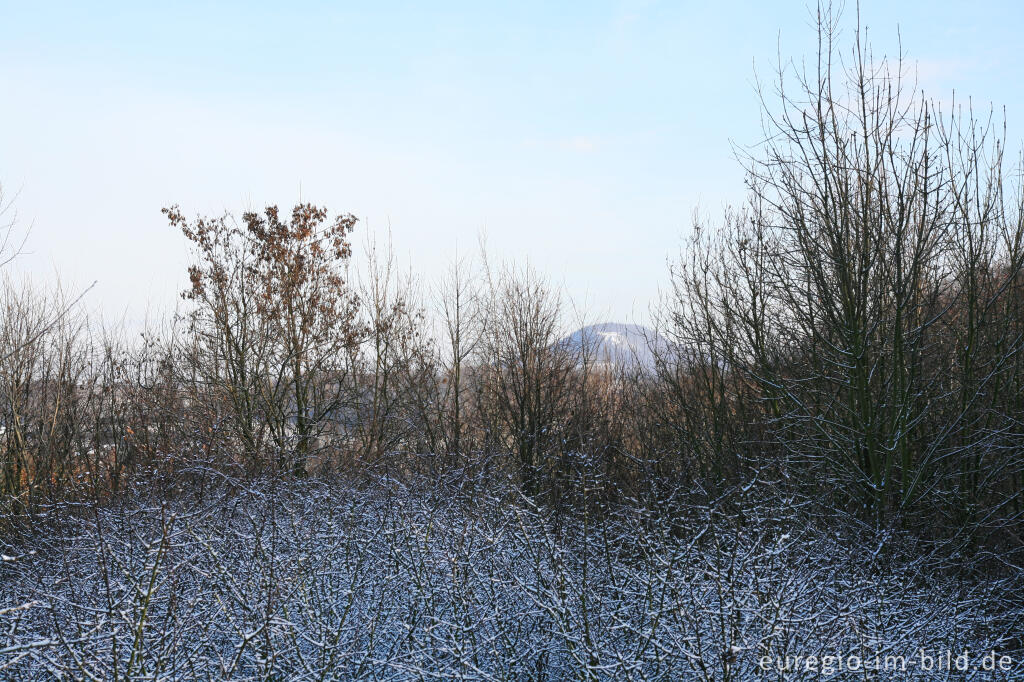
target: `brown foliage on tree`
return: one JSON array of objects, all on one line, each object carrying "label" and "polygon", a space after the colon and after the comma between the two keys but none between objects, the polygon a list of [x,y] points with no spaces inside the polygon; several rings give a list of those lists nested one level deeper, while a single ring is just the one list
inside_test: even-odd
[{"label": "brown foliage on tree", "polygon": [[348,237],[357,222],[352,215],[341,215],[329,222],[326,209],[300,203],[285,221],[275,205],[260,213],[246,212],[240,227],[227,216],[213,219],[199,217],[190,223],[176,207],[163,209],[172,225],[179,227],[192,244],[197,262],[189,268],[191,288],[182,295],[196,304],[188,316],[192,338],[192,359],[205,388],[212,389],[220,404],[227,406],[247,460],[256,464],[268,443],[278,452],[278,467],[300,476],[306,472],[307,459],[330,416],[340,409],[346,374],[362,334],[356,322],[358,299],[348,286],[346,275],[351,249]]}]

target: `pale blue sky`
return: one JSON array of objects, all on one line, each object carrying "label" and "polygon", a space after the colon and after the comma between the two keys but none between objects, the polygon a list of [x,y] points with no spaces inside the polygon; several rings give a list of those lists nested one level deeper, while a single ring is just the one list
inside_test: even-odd
[{"label": "pale blue sky", "polygon": [[[22,226],[33,225],[26,255],[14,268],[49,278],[56,269],[78,285],[99,279],[88,304],[114,317],[127,308],[131,319],[173,304],[184,279],[185,243],[161,217],[160,207],[178,202],[188,214],[243,210],[272,203],[290,207],[299,197],[362,217],[359,237],[391,228],[398,255],[429,282],[455,253],[474,250],[481,229],[497,256],[528,257],[600,318],[644,321],[648,304],[665,278],[665,258],[677,250],[696,207],[715,216],[726,203],[742,200],[742,174],[730,146],[756,144],[760,129],[753,73],[770,74],[778,51],[796,58],[813,55],[814,37],[807,3],[580,2],[450,3],[168,3],[163,7],[140,3],[0,2],[0,181],[15,203]],[[928,94],[947,100],[951,92],[1008,109],[1010,140],[1017,149],[1024,125],[1024,89],[1021,85],[1023,11],[1017,2],[868,2],[860,10],[878,52],[895,53],[897,30]]]}]

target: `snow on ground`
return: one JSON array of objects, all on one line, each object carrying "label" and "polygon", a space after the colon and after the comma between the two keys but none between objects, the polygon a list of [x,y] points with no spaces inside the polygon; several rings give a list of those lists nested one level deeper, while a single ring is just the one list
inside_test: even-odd
[{"label": "snow on ground", "polygon": [[[975,672],[966,679],[1011,679],[1022,675],[1020,634],[1024,618],[1015,578],[963,581],[909,540],[862,531],[837,533],[816,529],[800,506],[754,500],[652,513],[637,505],[591,506],[567,519],[510,495],[494,497],[310,481],[285,485],[268,483],[163,502],[154,497],[55,517],[12,542],[0,542],[0,679],[259,679],[688,680],[933,679],[947,675],[920,669],[916,655],[970,650],[972,661],[993,649],[1014,660],[1013,672]],[[907,657],[907,670],[870,674],[807,665],[806,656],[885,661],[885,655]],[[776,669],[786,657],[803,656],[793,672]],[[769,672],[760,671],[763,655],[774,661]],[[724,509],[745,508],[742,518]]]}]

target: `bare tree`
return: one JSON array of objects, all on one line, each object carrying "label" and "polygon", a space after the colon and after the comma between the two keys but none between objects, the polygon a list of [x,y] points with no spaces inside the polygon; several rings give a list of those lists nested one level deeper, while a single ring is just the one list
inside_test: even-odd
[{"label": "bare tree", "polygon": [[7,199],[4,194],[3,184],[0,184],[0,268],[12,262],[21,251],[29,234],[17,235],[17,216],[14,206],[14,198]]},{"label": "bare tree", "polygon": [[444,348],[444,363],[443,390],[439,398],[443,417],[446,447],[450,453],[462,454],[467,436],[466,398],[468,378],[472,370],[471,361],[479,347],[483,330],[481,326],[482,314],[480,295],[477,290],[479,283],[471,271],[469,262],[464,259],[457,259],[450,267],[439,284],[436,297],[441,319],[441,335]]},{"label": "bare tree", "polygon": [[361,281],[360,292],[363,303],[362,325],[367,330],[363,341],[357,385],[359,407],[354,425],[360,453],[368,461],[375,462],[401,446],[411,444],[431,424],[423,419],[423,406],[434,398],[429,386],[435,370],[433,350],[424,332],[424,311],[415,294],[415,284],[411,275],[404,275],[397,270],[394,253],[389,239],[383,250],[379,250],[376,241],[367,241],[365,277]]},{"label": "bare tree", "polygon": [[560,342],[563,336],[561,299],[532,268],[517,269],[506,267],[499,272],[488,274],[489,286],[487,309],[482,340],[482,363],[478,407],[492,442],[502,447],[510,447],[516,457],[524,491],[533,496],[540,491],[542,471],[552,463],[547,459],[559,450],[569,412],[567,399],[571,392],[571,377],[576,368],[576,356],[573,350]]},{"label": "bare tree", "polygon": [[[817,480],[839,483],[831,489],[843,496],[855,490],[855,503],[882,521],[942,489],[977,500],[981,480],[988,488],[1021,470],[1021,459],[1006,449],[1004,435],[1016,418],[1009,404],[992,402],[993,396],[1010,396],[1009,384],[1019,372],[1020,328],[1012,298],[1022,269],[1020,199],[1003,192],[1002,143],[991,123],[959,110],[946,116],[914,90],[903,61],[876,60],[858,27],[849,53],[843,53],[837,40],[838,16],[828,8],[818,8],[818,63],[810,70],[779,66],[776,109],[764,99],[765,141],[746,157],[750,202],[744,210],[730,214],[714,238],[694,237],[686,260],[675,270],[671,317],[680,342],[697,350],[705,396],[713,399],[704,413],[710,419],[733,418],[713,405],[759,406],[746,417],[761,424],[748,437],[777,445],[780,458]],[[983,470],[983,461],[994,446],[1001,453],[996,469]],[[941,480],[955,470],[968,476],[962,481]]]}]

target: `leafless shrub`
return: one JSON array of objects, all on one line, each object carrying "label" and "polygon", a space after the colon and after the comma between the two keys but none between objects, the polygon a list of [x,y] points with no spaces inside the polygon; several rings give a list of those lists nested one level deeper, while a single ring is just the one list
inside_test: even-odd
[{"label": "leafless shrub", "polygon": [[[915,656],[920,649],[1003,653],[1021,661],[1018,634],[1024,612],[1013,598],[1014,578],[969,584],[941,573],[909,537],[851,528],[839,535],[817,526],[814,502],[783,498],[768,484],[730,490],[709,505],[691,506],[681,497],[653,513],[633,504],[610,507],[598,524],[582,516],[568,524],[527,497],[512,505],[499,489],[472,502],[450,489],[443,496],[425,495],[415,486],[399,492],[386,480],[358,491],[340,482],[257,482],[240,491],[221,489],[199,505],[193,496],[153,505],[109,507],[67,518],[49,534],[30,539],[35,553],[5,546],[0,572],[0,625],[5,633],[0,665],[9,680],[65,675],[73,678],[334,679],[607,679],[674,680],[819,679],[820,671],[774,669],[787,656]],[[886,680],[933,679],[933,674],[912,666],[885,676]],[[758,670],[764,655],[772,661],[770,672]]]}]

